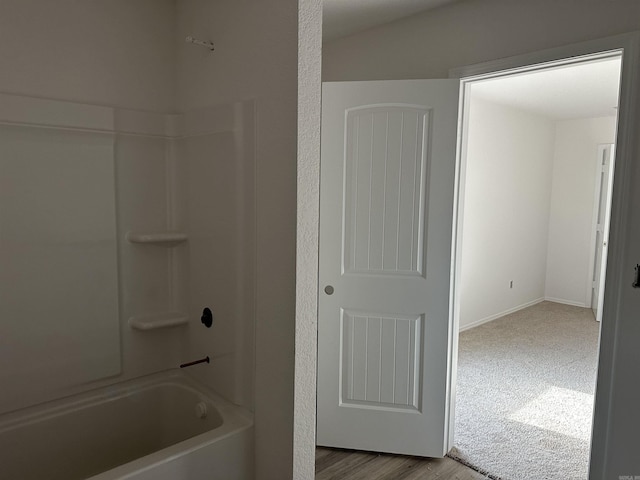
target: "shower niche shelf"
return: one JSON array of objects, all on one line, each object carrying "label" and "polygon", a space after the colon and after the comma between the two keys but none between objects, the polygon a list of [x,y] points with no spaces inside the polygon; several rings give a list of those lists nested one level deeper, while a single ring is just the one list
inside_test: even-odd
[{"label": "shower niche shelf", "polygon": [[145,331],[173,327],[188,324],[188,315],[183,312],[164,312],[162,313],[146,314],[129,317],[129,323],[130,327],[136,330]]},{"label": "shower niche shelf", "polygon": [[135,232],[129,232],[126,234],[126,238],[130,243],[169,246],[174,246],[184,242],[188,239],[187,233],[173,232],[145,233]]}]

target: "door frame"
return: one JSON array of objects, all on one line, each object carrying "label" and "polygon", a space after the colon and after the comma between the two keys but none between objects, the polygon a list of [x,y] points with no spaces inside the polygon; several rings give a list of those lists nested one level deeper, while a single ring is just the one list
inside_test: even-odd
[{"label": "door frame", "polygon": [[[458,146],[454,208],[450,312],[451,316],[450,327],[454,332],[456,358],[452,358],[451,383],[454,396],[457,361],[457,342],[459,327],[459,287],[464,197],[465,162],[468,126],[469,87],[474,81],[578,63],[589,60],[619,55],[622,60],[616,145],[616,161],[614,165],[614,178],[618,179],[613,190],[610,222],[608,262],[606,272],[603,317],[599,346],[597,375],[589,471],[589,479],[603,478],[606,470],[607,436],[612,401],[614,360],[617,355],[616,331],[622,314],[617,307],[625,276],[624,253],[628,227],[624,221],[630,212],[628,202],[622,201],[631,197],[630,178],[634,161],[633,126],[640,120],[635,108],[634,77],[639,67],[640,31],[606,38],[458,68],[450,71],[450,78],[459,78],[461,82],[459,107]],[[455,414],[450,414],[450,446],[453,446],[454,422]]]}]

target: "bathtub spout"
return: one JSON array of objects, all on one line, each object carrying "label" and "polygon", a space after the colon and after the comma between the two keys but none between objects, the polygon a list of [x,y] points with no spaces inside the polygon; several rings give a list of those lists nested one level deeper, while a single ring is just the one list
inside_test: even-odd
[{"label": "bathtub spout", "polygon": [[205,357],[205,358],[197,360],[190,362],[185,363],[180,365],[180,368],[190,367],[191,366],[202,363],[210,363],[210,359],[209,356]]}]

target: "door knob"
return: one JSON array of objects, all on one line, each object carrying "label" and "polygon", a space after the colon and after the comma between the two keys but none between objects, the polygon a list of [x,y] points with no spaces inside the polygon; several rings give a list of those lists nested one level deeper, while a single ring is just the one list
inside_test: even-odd
[{"label": "door knob", "polygon": [[325,286],[324,290],[327,295],[332,295],[334,292],[334,287],[330,285],[326,285],[328,286]]}]

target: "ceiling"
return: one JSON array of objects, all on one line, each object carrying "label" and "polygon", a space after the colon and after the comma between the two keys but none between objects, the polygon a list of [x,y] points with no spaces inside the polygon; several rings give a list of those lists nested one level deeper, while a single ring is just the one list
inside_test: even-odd
[{"label": "ceiling", "polygon": [[559,120],[615,115],[618,101],[621,59],[619,58],[600,60],[571,66],[547,69],[538,72],[513,75],[508,77],[477,82],[472,84],[471,89],[472,94],[490,101],[511,106]]},{"label": "ceiling", "polygon": [[452,3],[458,0],[323,0],[323,40],[327,41],[355,33],[374,26],[390,22],[426,10],[438,7],[445,4]]}]

